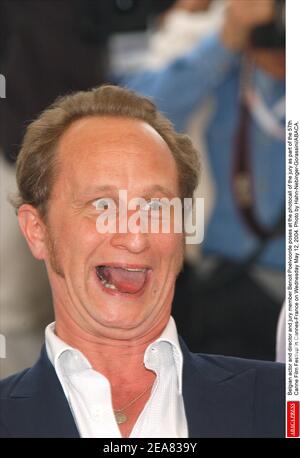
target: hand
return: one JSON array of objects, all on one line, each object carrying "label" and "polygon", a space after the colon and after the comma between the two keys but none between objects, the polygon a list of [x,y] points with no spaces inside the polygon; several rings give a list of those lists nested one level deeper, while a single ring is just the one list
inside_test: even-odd
[{"label": "hand", "polygon": [[223,44],[230,49],[238,51],[244,49],[247,45],[250,32],[254,27],[270,22],[274,18],[275,10],[275,4],[274,0],[228,0],[222,36]]}]

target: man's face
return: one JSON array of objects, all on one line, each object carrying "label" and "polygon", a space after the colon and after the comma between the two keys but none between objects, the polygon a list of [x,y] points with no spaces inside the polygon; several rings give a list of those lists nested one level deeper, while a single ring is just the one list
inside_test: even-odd
[{"label": "man's face", "polygon": [[[109,117],[90,117],[74,122],[60,140],[58,147],[58,172],[48,205],[47,226],[48,237],[46,263],[53,294],[57,320],[60,313],[67,314],[83,329],[96,335],[118,338],[133,338],[145,335],[161,321],[166,321],[170,313],[176,277],[180,270],[183,258],[183,233],[100,233],[96,229],[96,221],[100,211],[95,206],[105,198],[113,199],[117,203],[120,189],[128,191],[128,200],[138,197],[146,199],[179,196],[177,169],[175,161],[167,145],[154,129],[142,121]],[[128,219],[132,212],[127,211]]]}]

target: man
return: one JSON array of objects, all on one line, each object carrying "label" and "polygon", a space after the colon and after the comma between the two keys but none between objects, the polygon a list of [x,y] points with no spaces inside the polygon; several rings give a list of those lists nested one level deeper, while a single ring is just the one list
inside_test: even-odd
[{"label": "man", "polygon": [[[159,69],[144,71],[126,80],[126,85],[142,94],[151,97],[174,124],[177,130],[185,131],[192,115],[210,102],[211,112],[209,119],[205,118],[204,141],[207,151],[216,193],[215,203],[202,248],[203,257],[199,261],[193,283],[186,274],[174,302],[174,316],[178,319],[179,330],[193,350],[259,359],[274,360],[277,322],[285,292],[285,246],[284,233],[285,183],[285,59],[284,36],[284,0],[227,0],[223,27],[204,39],[200,39],[194,48]],[[188,292],[193,295],[189,309],[183,313],[179,303]]]},{"label": "man", "polygon": [[111,211],[113,202],[118,202],[119,190],[127,191],[128,199],[144,199],[143,215],[155,203],[158,207],[157,219],[161,222],[160,204],[164,199],[190,198],[196,186],[199,166],[197,153],[187,136],[176,133],[167,119],[158,112],[150,101],[122,88],[105,86],[91,91],[77,93],[60,99],[28,127],[17,163],[17,178],[19,194],[16,204],[20,226],[33,255],[45,262],[51,287],[56,321],[45,328],[46,343],[35,366],[0,382],[0,411],[1,437],[278,437],[284,435],[284,368],[279,364],[213,356],[191,354],[177,334],[175,323],[170,316],[176,278],[183,264],[184,231],[121,230],[122,219],[133,216],[133,209],[126,208],[125,216],[116,204],[119,221],[116,231],[101,231],[99,222],[104,211]]}]

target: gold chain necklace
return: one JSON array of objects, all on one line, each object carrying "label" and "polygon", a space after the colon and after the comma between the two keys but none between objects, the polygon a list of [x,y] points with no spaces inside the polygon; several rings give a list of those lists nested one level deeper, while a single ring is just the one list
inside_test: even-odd
[{"label": "gold chain necklace", "polygon": [[153,383],[152,381],[150,385],[146,387],[147,388],[135,398],[132,400],[124,407],[120,409],[113,409],[115,417],[117,424],[121,424],[125,423],[128,419],[127,415],[123,412],[126,410],[130,407],[144,395],[151,387]]}]

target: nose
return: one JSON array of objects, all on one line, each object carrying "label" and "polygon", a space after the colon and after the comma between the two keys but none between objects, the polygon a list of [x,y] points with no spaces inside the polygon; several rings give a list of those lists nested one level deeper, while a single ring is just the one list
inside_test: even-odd
[{"label": "nose", "polygon": [[[123,232],[118,231],[112,236],[111,241],[111,245],[116,248],[123,249],[133,253],[138,254],[143,252],[148,249],[150,245],[149,240],[148,233],[142,232],[140,227],[138,231],[136,227],[134,231],[130,230],[130,224],[127,225],[127,230]],[[128,218],[130,218],[130,212],[128,212]]]}]

